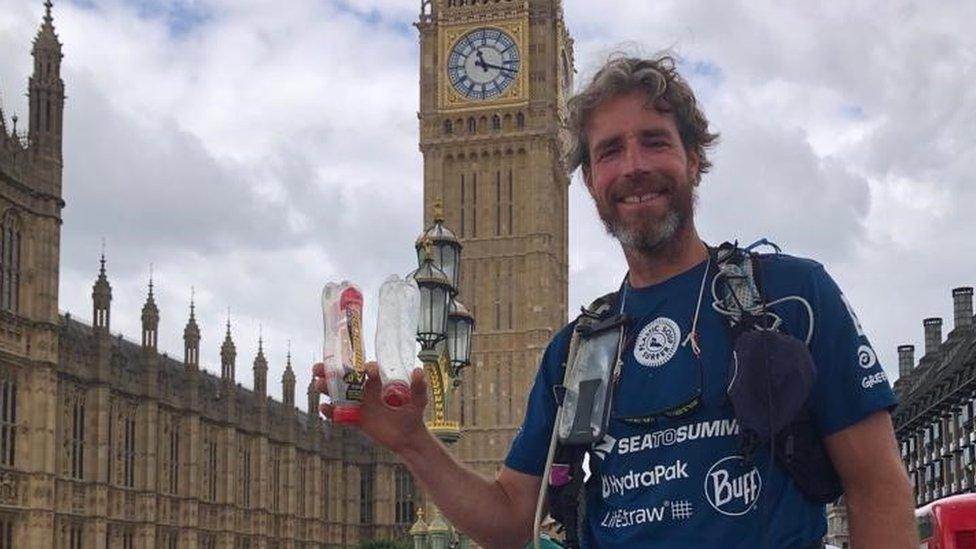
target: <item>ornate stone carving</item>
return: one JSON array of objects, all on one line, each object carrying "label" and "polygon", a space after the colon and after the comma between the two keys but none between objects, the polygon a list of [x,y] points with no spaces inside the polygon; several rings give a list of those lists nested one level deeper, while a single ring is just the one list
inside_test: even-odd
[{"label": "ornate stone carving", "polygon": [[4,471],[0,473],[0,504],[13,505],[18,505],[18,478],[11,472]]}]

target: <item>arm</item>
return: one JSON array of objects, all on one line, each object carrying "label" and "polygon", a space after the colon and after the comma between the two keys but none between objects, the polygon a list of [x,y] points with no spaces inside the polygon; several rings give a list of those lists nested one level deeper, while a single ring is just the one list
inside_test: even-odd
[{"label": "arm", "polygon": [[[380,384],[375,362],[366,365],[368,377],[362,401],[359,428],[375,442],[391,450],[398,455],[450,522],[484,547],[521,547],[531,538],[536,500],[541,481],[540,477],[525,474],[503,467],[495,480],[489,480],[460,464],[427,429],[423,417],[427,401],[427,388],[423,371],[418,369],[412,373],[410,402],[396,409],[386,406],[380,399]],[[320,363],[315,365],[313,372],[318,390],[327,395],[327,385],[324,379],[324,368]],[[331,417],[332,407],[324,403],[320,408],[324,415]]]},{"label": "arm", "polygon": [[851,426],[824,438],[826,449],[843,483],[853,546],[860,548],[917,548],[919,543],[914,521],[911,488],[898,452],[890,416],[886,411],[878,411]]},{"label": "arm", "polygon": [[495,480],[491,481],[458,463],[429,432],[425,431],[423,437],[418,437],[411,446],[398,452],[406,465],[431,496],[438,508],[451,522],[483,547],[522,547],[531,538],[535,503],[541,481],[539,477],[518,472],[503,466]]}]

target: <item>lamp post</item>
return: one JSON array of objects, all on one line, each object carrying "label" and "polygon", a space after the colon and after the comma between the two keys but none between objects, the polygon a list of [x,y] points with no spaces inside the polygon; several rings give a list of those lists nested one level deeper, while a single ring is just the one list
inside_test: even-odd
[{"label": "lamp post", "polygon": [[456,300],[460,269],[460,254],[462,246],[452,231],[445,226],[439,202],[435,207],[434,222],[416,241],[418,268],[412,275],[420,290],[421,298],[417,337],[421,347],[418,357],[423,364],[430,383],[433,399],[432,418],[427,427],[442,441],[449,444],[455,442],[460,436],[460,426],[458,422],[447,418],[448,381],[452,380],[451,389],[460,384],[460,373],[470,362],[470,348],[475,318]]}]

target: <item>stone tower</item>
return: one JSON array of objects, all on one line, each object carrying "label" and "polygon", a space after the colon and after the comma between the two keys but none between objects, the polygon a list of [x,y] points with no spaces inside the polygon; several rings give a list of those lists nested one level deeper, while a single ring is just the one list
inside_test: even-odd
[{"label": "stone tower", "polygon": [[62,169],[62,119],[65,95],[61,72],[62,49],[54,28],[51,5],[48,0],[31,52],[34,62],[27,89],[29,110],[26,124],[0,109],[0,412],[0,468],[4,489],[0,495],[0,505],[27,507],[34,511],[25,520],[20,539],[25,547],[42,547],[48,544],[42,532],[54,530],[54,511],[57,501],[54,478],[57,470],[55,421],[59,400],[57,372],[59,353],[58,277],[63,200],[61,193]]},{"label": "stone tower", "polygon": [[451,416],[461,420],[463,436],[457,446],[460,459],[491,476],[499,466],[524,415],[525,401],[547,341],[567,318],[567,203],[569,179],[562,165],[559,133],[573,74],[572,41],[565,27],[560,0],[504,0],[489,2],[466,0],[423,0],[418,26],[420,37],[420,148],[424,161],[424,226],[432,222],[435,201],[443,202],[445,222],[464,244],[459,298],[477,319],[471,364],[453,398]]}]

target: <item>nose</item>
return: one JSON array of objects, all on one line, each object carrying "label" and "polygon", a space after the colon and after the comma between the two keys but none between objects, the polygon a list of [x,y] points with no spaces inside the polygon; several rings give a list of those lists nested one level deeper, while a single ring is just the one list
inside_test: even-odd
[{"label": "nose", "polygon": [[647,168],[644,163],[644,159],[639,146],[635,139],[631,138],[626,140],[624,144],[623,157],[624,162],[623,167],[623,175],[628,178],[635,178],[646,172]]}]

